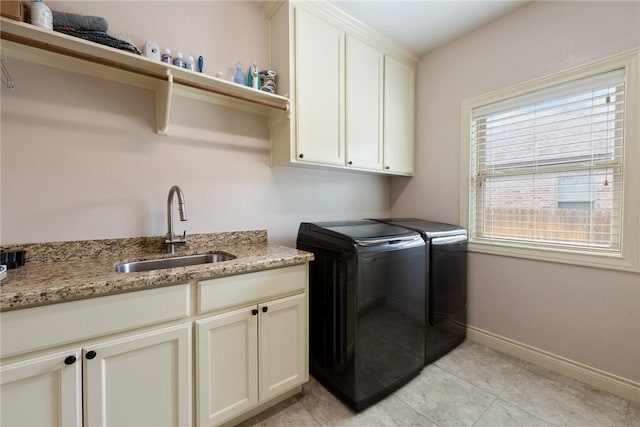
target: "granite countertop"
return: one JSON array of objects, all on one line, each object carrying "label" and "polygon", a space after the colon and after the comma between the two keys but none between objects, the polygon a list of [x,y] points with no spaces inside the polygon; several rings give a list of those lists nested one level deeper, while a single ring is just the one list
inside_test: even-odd
[{"label": "granite countertop", "polygon": [[[313,260],[313,254],[287,247],[268,244],[265,230],[252,231],[187,235],[187,245],[178,248],[175,255],[166,254],[163,244],[163,237],[149,237],[15,245],[1,246],[2,251],[21,249],[27,250],[25,266],[8,271],[8,277],[0,282],[0,311],[4,311],[151,288],[196,280],[202,280],[302,264]],[[114,269],[117,263],[203,253],[221,252],[237,256],[231,261],[134,273],[117,273]]]}]

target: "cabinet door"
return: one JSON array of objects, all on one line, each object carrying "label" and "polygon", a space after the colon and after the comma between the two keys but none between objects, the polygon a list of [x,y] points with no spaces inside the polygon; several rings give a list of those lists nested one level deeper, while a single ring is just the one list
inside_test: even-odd
[{"label": "cabinet door", "polygon": [[300,8],[295,9],[296,44],[295,48],[296,66],[296,93],[295,97],[297,118],[296,125],[297,161],[323,164],[344,165],[344,37],[343,32]]},{"label": "cabinet door", "polygon": [[0,369],[1,399],[0,426],[82,426],[82,385],[81,381],[82,369],[80,357],[80,348],[66,352],[56,353],[3,366]]},{"label": "cabinet door", "polygon": [[353,37],[347,36],[346,47],[346,118],[345,122],[346,132],[347,166],[371,170],[382,171],[382,147],[383,125],[382,115],[383,101],[383,53]]},{"label": "cabinet door", "polygon": [[87,426],[174,426],[191,425],[191,386],[191,323],[134,335],[100,344],[87,346],[84,355],[85,384],[84,395]]},{"label": "cabinet door", "polygon": [[196,387],[198,398],[197,410],[198,424],[202,426],[217,425],[240,415],[258,404],[257,371],[258,367],[257,344],[257,311],[255,306],[214,316],[196,322],[197,344],[197,356]]},{"label": "cabinet door", "polygon": [[303,294],[277,300],[259,305],[259,350],[260,366],[259,370],[260,400],[265,401],[306,382],[308,378],[307,335],[307,309],[306,294]]},{"label": "cabinet door", "polygon": [[415,71],[414,67],[401,62],[387,55],[385,61],[384,98],[384,164],[385,171],[399,174],[412,175],[414,171],[414,151],[415,139],[414,135],[415,117]]}]

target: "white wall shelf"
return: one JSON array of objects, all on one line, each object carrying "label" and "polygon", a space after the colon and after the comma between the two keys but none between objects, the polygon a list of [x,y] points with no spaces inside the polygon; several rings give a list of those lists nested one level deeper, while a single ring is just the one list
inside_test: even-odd
[{"label": "white wall shelf", "polygon": [[268,93],[200,73],[170,65],[124,51],[2,17],[0,23],[1,49],[7,57],[28,61],[149,89],[156,91],[156,105],[157,133],[167,134],[169,122],[172,95],[175,94],[243,110],[265,115],[274,110],[289,111],[289,99],[283,96]]}]

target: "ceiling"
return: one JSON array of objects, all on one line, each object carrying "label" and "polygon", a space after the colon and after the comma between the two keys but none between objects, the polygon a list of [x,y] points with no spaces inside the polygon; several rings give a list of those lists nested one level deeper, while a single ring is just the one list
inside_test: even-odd
[{"label": "ceiling", "polygon": [[357,19],[380,31],[401,44],[417,53],[421,54],[444,44],[524,4],[528,0],[500,0],[496,1],[478,0],[465,1],[455,0],[334,0],[337,6],[341,8]]}]

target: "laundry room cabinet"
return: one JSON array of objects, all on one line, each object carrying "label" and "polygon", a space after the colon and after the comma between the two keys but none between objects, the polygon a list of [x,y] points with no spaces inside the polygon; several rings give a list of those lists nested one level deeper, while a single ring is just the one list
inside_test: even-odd
[{"label": "laundry room cabinet", "polygon": [[384,55],[381,51],[353,36],[348,36],[346,40],[346,115],[347,167],[378,171],[382,170],[383,163],[384,73]]},{"label": "laundry room cabinet", "polygon": [[301,9],[296,9],[296,42],[297,91],[296,95],[297,115],[297,159],[302,162],[335,165],[344,165],[345,157],[344,128],[344,32],[329,23]]},{"label": "laundry room cabinet", "polygon": [[[7,426],[167,426],[190,425],[192,418],[192,322],[183,322],[189,314],[190,284],[178,284],[173,286],[16,310],[0,313],[2,336],[0,375],[1,404],[0,425]],[[180,322],[169,326],[160,325],[169,321]]]},{"label": "laundry room cabinet", "polygon": [[198,283],[198,312],[201,318],[195,322],[196,346],[196,405],[197,423],[201,426],[219,425],[234,420],[240,421],[267,404],[287,397],[298,391],[300,386],[308,380],[308,266],[302,265],[202,281]]},{"label": "laundry room cabinet", "polygon": [[212,426],[239,422],[301,391],[308,378],[308,265],[298,264],[99,297],[0,312],[1,345],[0,350],[0,426],[16,426]]},{"label": "laundry room cabinet", "polygon": [[82,426],[82,375],[81,348],[75,348],[64,352],[56,352],[10,364],[2,367],[0,377],[2,381],[0,386],[2,391],[1,406],[1,416],[2,425],[13,426]]},{"label": "laundry room cabinet", "polygon": [[278,74],[278,94],[290,96],[291,110],[285,113],[274,112],[270,117],[272,152],[272,165],[291,165],[360,171],[394,175],[413,175],[415,106],[415,71],[416,55],[356,20],[329,2],[266,1],[263,6],[270,20],[271,66]]},{"label": "laundry room cabinet", "polygon": [[84,350],[83,360],[86,426],[165,426],[184,425],[191,420],[191,323],[176,326],[128,336],[115,340],[88,346]]},{"label": "laundry room cabinet", "polygon": [[401,175],[412,175],[414,170],[415,136],[415,67],[388,55],[385,59],[384,70],[385,77],[384,96],[384,168],[386,172]]},{"label": "laundry room cabinet", "polygon": [[182,425],[190,421],[191,391],[191,325],[187,324],[121,338],[56,352],[2,366],[2,425],[13,426],[82,426],[84,409],[85,425],[96,426],[124,425],[131,426],[163,426]]},{"label": "laundry room cabinet", "polygon": [[197,363],[199,372],[198,394],[200,403],[199,425],[216,425],[232,419],[306,381],[307,374],[306,349],[306,333],[303,328],[306,323],[306,296],[302,294],[251,306],[196,321],[198,341]]}]

